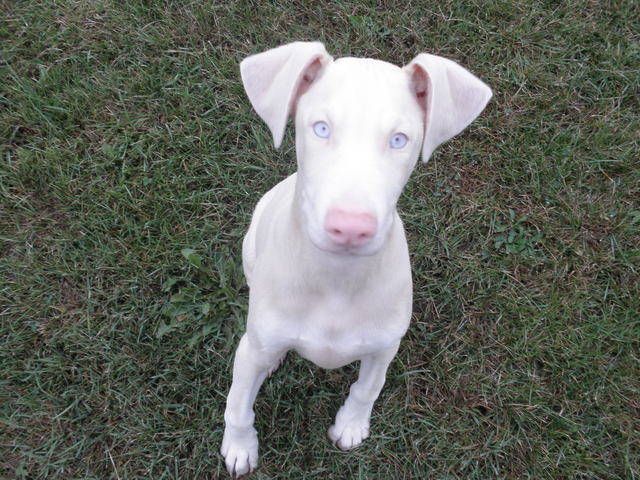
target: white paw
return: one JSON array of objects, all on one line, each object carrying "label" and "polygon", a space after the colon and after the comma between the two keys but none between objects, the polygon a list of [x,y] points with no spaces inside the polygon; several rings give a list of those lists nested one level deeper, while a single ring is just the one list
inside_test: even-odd
[{"label": "white paw", "polygon": [[233,479],[251,472],[257,467],[258,461],[258,443],[256,431],[252,426],[250,429],[239,430],[228,427],[226,427],[220,452],[225,459],[226,468]]},{"label": "white paw", "polygon": [[343,450],[350,450],[360,445],[369,435],[369,424],[368,420],[361,420],[353,419],[345,421],[341,421],[336,417],[336,423],[329,428],[328,434],[333,443]]}]

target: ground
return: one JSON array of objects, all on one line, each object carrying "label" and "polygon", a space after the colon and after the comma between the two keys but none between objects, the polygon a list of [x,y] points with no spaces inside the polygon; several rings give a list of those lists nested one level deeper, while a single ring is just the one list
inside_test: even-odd
[{"label": "ground", "polygon": [[456,59],[488,83],[496,92],[486,112],[458,138],[439,149],[428,165],[419,165],[398,205],[407,230],[414,272],[414,317],[374,410],[370,437],[360,449],[344,454],[331,445],[325,434],[355,375],[356,366],[325,372],[292,354],[262,389],[256,407],[262,459],[255,479],[566,478],[634,479],[640,477],[640,101],[640,9],[637,2],[467,2],[302,2],[4,1],[0,1],[0,473],[7,478],[225,478],[224,463],[218,452],[233,352],[244,329],[248,293],[241,269],[240,245],[258,196],[296,168],[291,128],[280,151],[273,150],[268,130],[252,111],[239,80],[238,62],[247,55],[293,40],[322,40],[333,56],[371,56],[403,65],[423,50]]}]

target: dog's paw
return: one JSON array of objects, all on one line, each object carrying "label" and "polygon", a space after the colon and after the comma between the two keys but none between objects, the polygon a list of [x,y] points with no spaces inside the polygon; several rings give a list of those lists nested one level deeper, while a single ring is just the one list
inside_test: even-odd
[{"label": "dog's paw", "polygon": [[249,473],[257,467],[258,461],[258,443],[256,431],[252,427],[250,430],[242,432],[233,430],[226,427],[220,452],[225,459],[226,468],[232,477],[236,478]]},{"label": "dog's paw", "polygon": [[343,450],[350,450],[360,445],[369,435],[369,425],[368,421],[358,420],[353,419],[343,422],[336,419],[336,423],[329,428],[328,435],[333,443]]}]

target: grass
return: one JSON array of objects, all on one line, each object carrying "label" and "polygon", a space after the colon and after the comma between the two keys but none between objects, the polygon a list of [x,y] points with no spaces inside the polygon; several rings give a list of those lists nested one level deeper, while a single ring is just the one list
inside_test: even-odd
[{"label": "grass", "polygon": [[640,10],[636,2],[407,2],[377,8],[374,2],[74,2],[1,1],[0,40],[0,475],[9,478],[225,478],[224,464],[217,452],[222,438],[222,416],[234,349],[244,328],[247,300],[240,258],[241,239],[259,195],[296,168],[290,129],[281,152],[272,150],[269,133],[250,108],[239,79],[238,62],[248,54],[297,39],[321,39],[335,56],[372,56],[403,65],[423,50],[457,59],[493,87],[495,96],[485,114],[463,135],[440,149],[427,166],[418,166],[400,202],[414,267],[414,318],[374,411],[371,437],[361,449],[343,454],[330,445],[325,433],[357,370],[353,367],[325,372],[293,355],[263,388],[256,405],[262,464],[252,478],[398,478],[575,478],[640,479],[640,102]]}]

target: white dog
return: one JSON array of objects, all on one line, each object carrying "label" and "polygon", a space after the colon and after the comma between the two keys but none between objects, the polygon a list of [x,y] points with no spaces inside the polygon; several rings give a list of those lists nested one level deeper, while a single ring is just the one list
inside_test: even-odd
[{"label": "white dog", "polygon": [[360,360],[359,376],[327,434],[342,450],[356,447],[368,436],[371,411],[385,381],[386,371],[409,324],[412,310],[412,282],[408,252],[403,225],[395,206],[420,154],[425,163],[437,146],[459,133],[479,115],[492,95],[491,89],[471,73],[449,59],[422,53],[403,69],[380,60],[353,58],[333,59],[319,42],[295,42],[247,58],[239,64],[243,83],[253,107],[270,128],[276,148],[280,146],[289,115],[294,117],[298,171],[272,188],[259,200],[243,243],[243,267],[250,289],[247,329],[237,348],[225,413],[225,429],[221,451],[231,476],[246,474],[257,466],[258,442],[254,422],[253,404],[263,380],[277,367],[287,351],[293,350],[321,367],[332,369]]}]

